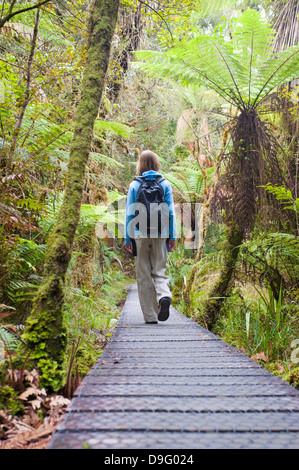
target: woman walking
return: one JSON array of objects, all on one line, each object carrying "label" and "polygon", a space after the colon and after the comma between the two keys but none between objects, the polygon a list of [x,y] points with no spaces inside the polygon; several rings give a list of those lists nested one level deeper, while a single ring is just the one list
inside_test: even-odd
[{"label": "woman walking", "polygon": [[167,266],[167,253],[175,248],[176,226],[172,190],[169,182],[159,173],[160,165],[158,156],[150,150],[143,151],[138,159],[137,168],[138,177],[131,182],[127,197],[125,227],[125,243],[126,249],[135,255],[135,268],[139,299],[145,322],[150,323],[156,323],[167,320],[169,316],[169,308],[172,300],[172,296],[169,285],[169,279],[165,274]]}]

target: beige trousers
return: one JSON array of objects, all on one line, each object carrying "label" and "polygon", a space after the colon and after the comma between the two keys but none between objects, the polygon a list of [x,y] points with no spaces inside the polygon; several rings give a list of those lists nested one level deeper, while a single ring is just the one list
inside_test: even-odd
[{"label": "beige trousers", "polygon": [[137,255],[135,258],[135,268],[139,299],[145,322],[157,321],[159,300],[163,297],[169,297],[172,301],[172,296],[169,285],[169,279],[165,274],[167,266],[167,253],[166,240],[159,238],[136,238],[136,243]]}]

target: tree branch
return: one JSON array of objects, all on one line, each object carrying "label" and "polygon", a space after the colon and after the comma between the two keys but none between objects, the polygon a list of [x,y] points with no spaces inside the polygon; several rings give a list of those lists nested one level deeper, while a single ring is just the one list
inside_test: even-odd
[{"label": "tree branch", "polygon": [[13,0],[9,10],[8,14],[2,18],[1,17],[0,24],[0,28],[2,28],[6,22],[10,20],[14,16],[19,14],[25,12],[38,8],[45,4],[49,3],[53,0],[44,0],[34,5],[33,6],[18,10],[14,12],[12,11],[16,0]]},{"label": "tree branch", "polygon": [[147,7],[159,16],[165,24],[167,29],[169,32],[171,36],[173,42],[173,36],[171,31],[168,25],[168,24],[161,14],[147,3],[141,0],[138,0],[139,2],[140,3]]}]

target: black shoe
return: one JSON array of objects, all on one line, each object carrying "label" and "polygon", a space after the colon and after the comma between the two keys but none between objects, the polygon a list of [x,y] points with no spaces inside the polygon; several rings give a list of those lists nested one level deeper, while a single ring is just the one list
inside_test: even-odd
[{"label": "black shoe", "polygon": [[159,322],[157,321],[153,321],[149,322],[144,322],[147,324],[156,324]]},{"label": "black shoe", "polygon": [[159,303],[159,307],[158,320],[161,321],[165,321],[168,319],[169,315],[169,308],[171,303],[171,299],[167,297],[163,297],[160,301]]}]

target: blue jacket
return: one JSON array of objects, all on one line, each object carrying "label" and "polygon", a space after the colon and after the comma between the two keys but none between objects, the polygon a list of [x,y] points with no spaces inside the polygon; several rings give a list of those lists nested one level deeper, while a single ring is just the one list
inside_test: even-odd
[{"label": "blue jacket", "polygon": [[[169,210],[169,240],[176,240],[176,226],[174,206],[172,190],[170,183],[164,179],[161,183],[164,190],[165,201],[168,206]],[[129,208],[130,205],[136,203],[137,193],[141,182],[135,180],[130,183],[128,192],[126,205],[125,226],[125,245],[133,244],[128,234],[127,228],[130,221],[134,218],[135,214],[130,213]],[[151,171],[144,172],[141,176],[141,178],[149,179],[151,180],[157,177],[162,175],[156,171],[150,170]]]}]

